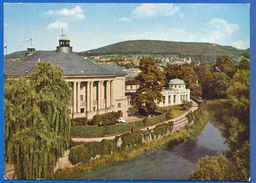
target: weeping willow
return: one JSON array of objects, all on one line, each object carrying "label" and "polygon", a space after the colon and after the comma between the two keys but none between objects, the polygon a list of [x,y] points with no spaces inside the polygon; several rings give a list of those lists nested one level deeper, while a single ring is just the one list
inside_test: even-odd
[{"label": "weeping willow", "polygon": [[25,78],[11,79],[7,79],[5,83],[4,113],[5,117],[5,162],[8,163],[14,164],[16,175],[18,179],[30,179],[49,178],[52,174],[57,160],[67,148],[70,131],[70,121],[68,113],[68,106],[70,98],[70,91],[67,84],[63,78],[63,74],[61,70],[47,63],[39,62],[36,66],[32,74]]}]

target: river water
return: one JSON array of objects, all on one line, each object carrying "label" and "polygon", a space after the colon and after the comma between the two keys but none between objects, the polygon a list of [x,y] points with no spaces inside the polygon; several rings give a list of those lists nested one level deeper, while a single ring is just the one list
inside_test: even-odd
[{"label": "river water", "polygon": [[187,180],[192,171],[195,169],[197,160],[206,155],[212,156],[225,151],[227,147],[224,143],[224,139],[221,135],[219,130],[209,121],[205,127],[199,135],[193,138],[188,139],[181,143],[177,145],[168,147],[166,149],[157,151],[152,153],[148,153],[131,160],[119,163],[115,165],[88,173],[80,178],[86,180]]}]

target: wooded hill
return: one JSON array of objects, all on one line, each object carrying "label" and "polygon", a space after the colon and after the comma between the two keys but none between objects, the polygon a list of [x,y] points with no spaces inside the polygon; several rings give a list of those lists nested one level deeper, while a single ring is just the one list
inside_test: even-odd
[{"label": "wooded hill", "polygon": [[208,43],[190,42],[180,42],[168,41],[146,40],[133,40],[127,41],[120,42],[99,48],[78,53],[84,56],[100,55],[123,54],[162,54],[173,55],[171,54],[183,56],[190,55],[228,55],[234,57],[240,56],[245,50],[240,50],[234,47]]}]

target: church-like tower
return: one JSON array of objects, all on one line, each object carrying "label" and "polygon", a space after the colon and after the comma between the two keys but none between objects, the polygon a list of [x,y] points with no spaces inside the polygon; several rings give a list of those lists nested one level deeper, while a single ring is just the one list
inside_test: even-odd
[{"label": "church-like tower", "polygon": [[72,47],[70,45],[70,40],[67,36],[66,34],[62,34],[59,40],[59,46],[57,46],[57,52],[70,53],[72,52]]}]

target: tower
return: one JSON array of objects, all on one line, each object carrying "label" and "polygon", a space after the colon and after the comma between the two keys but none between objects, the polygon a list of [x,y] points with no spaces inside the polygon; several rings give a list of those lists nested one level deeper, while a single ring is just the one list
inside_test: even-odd
[{"label": "tower", "polygon": [[59,46],[57,46],[57,52],[67,53],[71,53],[72,51],[72,47],[70,45],[70,40],[67,35],[62,33],[62,34],[59,40]]}]

